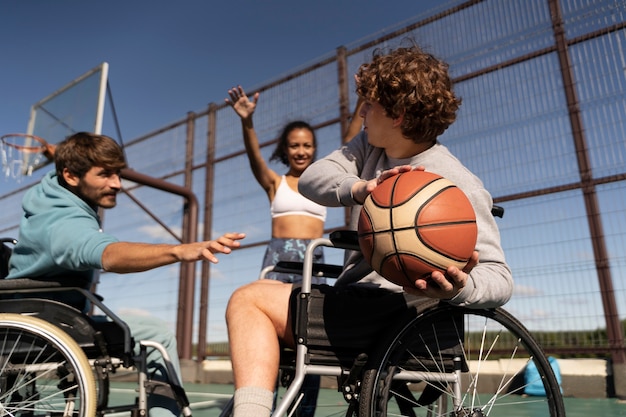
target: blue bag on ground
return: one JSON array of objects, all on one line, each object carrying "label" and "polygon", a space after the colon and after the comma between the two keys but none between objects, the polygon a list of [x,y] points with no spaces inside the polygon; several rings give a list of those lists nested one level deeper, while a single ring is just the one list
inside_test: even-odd
[{"label": "blue bag on ground", "polygon": [[[545,396],[546,394],[541,378],[534,362],[530,361],[526,367],[524,373],[525,386],[524,390],[524,394],[534,396]],[[549,355],[548,360],[556,377],[559,387],[561,387],[562,379],[557,359]]]}]

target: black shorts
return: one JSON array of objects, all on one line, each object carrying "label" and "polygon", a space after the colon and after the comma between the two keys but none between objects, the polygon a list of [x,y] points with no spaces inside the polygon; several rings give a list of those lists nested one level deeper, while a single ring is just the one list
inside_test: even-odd
[{"label": "black shorts", "polygon": [[432,300],[417,297],[404,293],[395,293],[380,289],[364,288],[358,286],[336,287],[325,285],[314,285],[308,303],[308,323],[300,322],[298,311],[299,285],[294,285],[290,300],[290,312],[292,320],[292,329],[296,338],[304,338],[311,354],[335,356],[341,361],[354,359],[355,353],[372,353],[372,349],[393,331],[397,332],[398,326],[416,315],[423,304],[432,305]]}]

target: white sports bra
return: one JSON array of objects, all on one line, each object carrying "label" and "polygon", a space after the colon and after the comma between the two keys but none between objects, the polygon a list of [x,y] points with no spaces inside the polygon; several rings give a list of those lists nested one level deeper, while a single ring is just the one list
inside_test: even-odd
[{"label": "white sports bra", "polygon": [[270,207],[271,218],[274,218],[289,215],[301,215],[313,217],[325,222],[327,210],[326,207],[320,205],[308,199],[292,189],[289,186],[284,175],[283,175],[280,183]]}]

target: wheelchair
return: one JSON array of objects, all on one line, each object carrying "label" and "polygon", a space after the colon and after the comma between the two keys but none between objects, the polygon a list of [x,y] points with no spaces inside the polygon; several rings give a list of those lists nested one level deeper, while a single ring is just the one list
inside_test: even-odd
[{"label": "wheelchair", "polygon": [[[159,344],[151,341],[134,341],[128,326],[103,304],[100,297],[78,286],[76,282],[66,279],[51,281],[24,278],[7,280],[0,279],[0,416],[16,416],[31,417],[42,416],[89,417],[128,412],[131,417],[148,416],[148,397],[155,395],[177,402],[183,416],[191,416],[188,399],[166,350]],[[109,405],[110,383],[112,374],[121,369],[135,370],[137,375],[137,396],[131,404]],[[62,292],[77,295],[91,304],[104,314],[102,319],[96,319],[67,304],[56,301],[54,295]],[[166,381],[154,379],[148,370],[146,356],[155,349],[164,357]],[[8,258],[12,249],[8,245],[17,243],[11,239],[2,239],[0,245],[0,272],[3,279],[8,272]],[[133,353],[134,344],[138,345],[139,354]]]},{"label": "wheelchair", "polygon": [[[303,263],[281,262],[262,271],[262,276],[270,271],[302,274],[303,280],[298,299],[296,318],[296,351],[282,350],[279,381],[285,389],[274,405],[273,417],[297,415],[297,407],[302,396],[300,392],[305,375],[310,374],[337,377],[337,390],[345,397],[345,416],[376,417],[390,416],[427,417],[472,417],[522,415],[562,417],[566,414],[559,384],[544,352],[528,330],[514,317],[502,308],[474,309],[454,306],[439,300],[427,300],[417,311],[399,319],[365,349],[340,350],[330,346],[315,345],[307,330],[312,276],[337,277],[342,270],[340,266],[313,264],[313,253],[318,246],[348,250],[359,250],[356,232],[335,231],[329,237],[313,240],[306,249]],[[524,387],[538,383],[545,389],[545,396],[527,396]],[[532,364],[538,371],[534,380],[526,380],[523,369]],[[232,416],[232,398],[222,411],[220,417]],[[318,403],[316,413],[324,416],[324,404]]]}]

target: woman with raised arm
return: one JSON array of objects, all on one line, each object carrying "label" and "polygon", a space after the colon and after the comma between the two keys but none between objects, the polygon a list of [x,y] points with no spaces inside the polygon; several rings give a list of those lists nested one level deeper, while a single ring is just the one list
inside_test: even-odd
[{"label": "woman with raised arm", "polygon": [[[266,193],[270,202],[270,212],[272,219],[272,235],[264,256],[263,269],[280,261],[303,261],[306,247],[311,240],[323,236],[326,207],[317,204],[298,193],[298,180],[306,168],[315,161],[317,146],[316,136],[312,127],[304,121],[294,121],[285,126],[269,161],[281,161],[288,169],[286,174],[280,175],[269,168],[261,153],[259,142],[253,123],[253,116],[260,94],[255,92],[251,101],[241,86],[227,90],[230,98],[225,99],[241,119],[245,147],[253,174]],[[319,386],[319,376],[308,375],[303,386],[304,398],[301,404],[300,417],[308,417],[314,414]],[[362,126],[362,119],[358,112],[362,101],[359,99],[344,138],[344,142],[357,134]],[[301,275],[271,272],[267,278],[289,283],[302,281]],[[316,263],[324,263],[323,247],[317,247],[312,261]],[[313,277],[313,283],[325,283],[325,278]]]},{"label": "woman with raised arm", "polygon": [[[309,242],[323,235],[326,216],[326,207],[319,205],[304,197],[297,191],[299,178],[302,173],[315,159],[317,146],[315,134],[311,126],[303,121],[294,121],[285,126],[270,160],[281,161],[288,169],[286,174],[280,175],[270,168],[262,156],[258,138],[254,128],[252,117],[259,98],[258,91],[250,100],[240,85],[227,91],[231,99],[224,99],[235,111],[241,119],[245,147],[253,174],[260,185],[265,191],[270,202],[271,226],[271,239],[266,249],[262,268],[276,264],[280,261],[303,261],[306,248]],[[309,375],[305,379],[302,389],[304,397],[301,403],[300,417],[312,417],[315,411],[320,382],[320,376]],[[270,272],[266,277],[288,283],[302,281],[302,275]],[[323,263],[324,259],[322,247],[317,247],[313,262]],[[325,278],[314,278],[319,283],[325,283]]]},{"label": "woman with raised arm", "polygon": [[[319,205],[304,197],[297,191],[299,176],[315,160],[317,144],[315,134],[311,126],[303,121],[294,121],[285,126],[270,160],[282,162],[288,169],[285,174],[280,175],[270,168],[262,156],[258,138],[253,125],[253,116],[259,97],[259,93],[254,94],[251,101],[242,87],[238,86],[227,91],[231,99],[224,99],[235,111],[241,119],[245,147],[253,174],[260,185],[265,191],[270,202],[271,226],[271,239],[264,256],[263,269],[280,261],[302,261],[306,247],[310,240],[322,237],[324,230],[324,222],[326,218],[326,207]],[[269,273],[268,278],[286,282],[297,282],[302,279],[299,275],[279,273]],[[323,262],[323,252],[321,246],[315,255],[314,262]],[[317,280],[323,282],[323,277]]]}]

